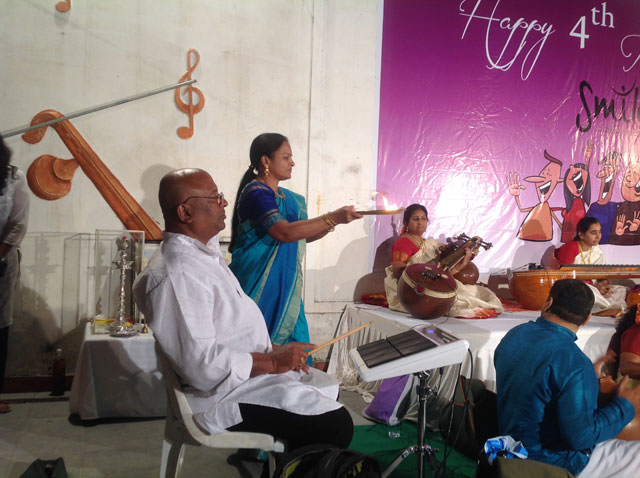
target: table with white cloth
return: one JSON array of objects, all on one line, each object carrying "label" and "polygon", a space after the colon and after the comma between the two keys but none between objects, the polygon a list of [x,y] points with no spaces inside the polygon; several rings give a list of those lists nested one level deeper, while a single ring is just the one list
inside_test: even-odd
[{"label": "table with white cloth", "polygon": [[[482,380],[488,389],[496,391],[496,378],[493,357],[496,348],[507,332],[516,326],[536,319],[540,313],[535,311],[505,312],[491,319],[463,319],[443,317],[426,321],[407,314],[393,311],[387,308],[365,304],[351,304],[346,307],[336,333],[340,334],[373,320],[372,325],[333,345],[327,372],[336,376],[343,388],[359,391],[368,401],[377,390],[380,382],[363,383],[348,354],[349,350],[363,344],[404,332],[409,329],[429,322],[461,339],[466,339],[469,343],[469,350],[473,359],[473,371],[471,375],[471,360],[468,354],[462,365],[461,370],[462,375]],[[592,316],[591,320],[578,331],[576,343],[593,362],[605,354],[611,337],[615,330],[615,318]],[[457,374],[457,367],[449,367],[451,373],[444,373],[438,387],[441,398],[448,399],[453,396]],[[425,362],[425,369],[430,368]]]},{"label": "table with white cloth", "polygon": [[112,417],[158,417],[166,415],[166,391],[154,348],[154,339],[151,332],[127,338],[112,337],[107,334],[94,334],[92,323],[87,323],[77,362],[71,390],[69,407],[72,414],[78,414],[82,420]]}]

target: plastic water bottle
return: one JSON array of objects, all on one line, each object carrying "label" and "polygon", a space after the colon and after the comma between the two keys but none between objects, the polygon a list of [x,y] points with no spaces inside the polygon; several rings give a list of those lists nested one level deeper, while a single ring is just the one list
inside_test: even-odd
[{"label": "plastic water bottle", "polygon": [[60,396],[64,395],[66,386],[66,363],[64,358],[62,354],[62,349],[57,349],[55,356],[52,363],[52,396]]}]

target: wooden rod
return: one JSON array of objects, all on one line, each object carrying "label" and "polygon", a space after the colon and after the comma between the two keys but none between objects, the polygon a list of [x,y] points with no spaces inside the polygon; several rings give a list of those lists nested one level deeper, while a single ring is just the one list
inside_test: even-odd
[{"label": "wooden rod", "polygon": [[195,83],[198,80],[192,79],[180,83],[159,88],[99,105],[83,109],[46,122],[33,125],[28,125],[0,132],[0,136],[5,138],[54,124],[64,120],[68,120],[91,113],[148,97],[153,95],[185,86]]},{"label": "wooden rod", "polygon": [[339,341],[373,324],[374,320],[369,322],[361,325],[351,330],[346,332],[343,334],[311,350],[308,354],[311,355]]},{"label": "wooden rod", "polygon": [[397,208],[399,209],[387,210],[361,210],[355,211],[358,213],[364,215],[386,215],[397,214],[402,212],[406,209],[404,208]]}]

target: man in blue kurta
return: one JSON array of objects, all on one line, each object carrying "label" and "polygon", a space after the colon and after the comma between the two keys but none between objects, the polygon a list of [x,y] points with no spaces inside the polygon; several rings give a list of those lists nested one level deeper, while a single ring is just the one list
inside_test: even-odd
[{"label": "man in blue kurta", "polygon": [[555,282],[537,320],[516,327],[505,336],[497,348],[494,357],[497,377],[498,412],[500,433],[521,441],[529,453],[529,458],[565,468],[578,477],[640,477],[640,442],[629,442],[613,439],[635,415],[634,403],[640,403],[640,387],[632,389],[626,387],[628,376],[619,385],[616,398],[606,406],[598,409],[597,401],[599,384],[593,364],[575,343],[579,328],[589,320],[594,298],[589,288],[581,281],[569,279]]}]

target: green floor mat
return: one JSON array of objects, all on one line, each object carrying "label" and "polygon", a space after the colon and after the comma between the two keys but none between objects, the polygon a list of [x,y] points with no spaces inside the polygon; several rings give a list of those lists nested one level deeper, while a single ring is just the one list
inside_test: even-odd
[{"label": "green floor mat", "polygon": [[[409,422],[405,422],[393,427],[383,424],[355,426],[353,440],[348,448],[373,456],[379,463],[383,472],[400,452],[413,445],[417,444],[417,424]],[[452,449],[447,460],[446,473],[446,478],[474,478],[476,473],[476,462]],[[413,478],[417,476],[417,456],[412,454],[401,462],[391,475],[391,478]],[[444,455],[444,442],[439,432],[427,432],[427,443],[435,449],[440,449],[436,454],[438,461],[442,462]],[[429,467],[425,466],[425,478],[434,476]]]}]

